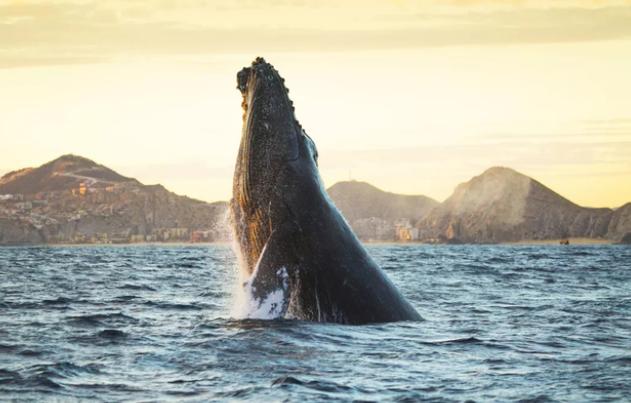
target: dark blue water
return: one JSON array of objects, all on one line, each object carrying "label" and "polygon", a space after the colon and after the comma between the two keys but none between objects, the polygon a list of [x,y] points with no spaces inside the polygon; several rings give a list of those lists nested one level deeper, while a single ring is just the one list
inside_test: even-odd
[{"label": "dark blue water", "polygon": [[622,401],[631,398],[631,247],[613,246],[373,246],[368,249],[421,314],[425,322],[354,326],[285,321],[240,321],[229,318],[237,269],[232,251],[225,246],[136,246],[132,247],[43,247],[0,249],[0,399],[49,400],[242,400],[261,401],[278,400],[459,401]]}]

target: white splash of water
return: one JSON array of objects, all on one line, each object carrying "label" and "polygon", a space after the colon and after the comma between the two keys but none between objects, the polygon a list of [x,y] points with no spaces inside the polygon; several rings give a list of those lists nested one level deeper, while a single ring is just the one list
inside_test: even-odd
[{"label": "white splash of water", "polygon": [[280,287],[270,292],[265,296],[259,299],[255,295],[255,287],[253,283],[258,273],[261,258],[265,253],[267,245],[265,245],[253,272],[251,276],[247,277],[245,270],[241,270],[240,280],[240,284],[235,292],[236,296],[231,314],[232,317],[238,319],[259,319],[270,320],[280,318],[285,314],[287,303],[286,299],[288,284],[288,276],[286,267],[280,267],[276,272],[280,285]]},{"label": "white splash of water", "polygon": [[269,293],[266,297],[258,299],[254,296],[254,287],[251,280],[245,283],[243,288],[247,298],[247,310],[246,317],[252,319],[274,319],[282,317],[285,313],[287,284],[287,271],[285,267],[281,267],[276,273],[282,282],[279,288]]}]

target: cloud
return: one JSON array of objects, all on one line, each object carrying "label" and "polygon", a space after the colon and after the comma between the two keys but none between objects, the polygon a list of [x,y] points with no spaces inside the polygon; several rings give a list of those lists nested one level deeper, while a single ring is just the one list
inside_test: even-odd
[{"label": "cloud", "polygon": [[631,141],[631,119],[625,118],[612,118],[608,119],[586,120],[581,122],[576,129],[569,127],[566,131],[550,133],[544,132],[531,132],[511,133],[503,132],[489,133],[476,137],[484,141],[498,141],[534,144],[539,144],[547,142],[551,138],[559,139],[565,142],[579,142],[582,144],[593,144],[595,139],[599,140],[594,144],[625,144]]},{"label": "cloud", "polygon": [[87,64],[102,63],[108,61],[109,58],[93,56],[62,56],[46,55],[42,56],[30,55],[26,56],[22,55],[13,55],[11,54],[3,56],[0,52],[0,68],[13,68],[28,67],[47,66],[60,65]]},{"label": "cloud", "polygon": [[372,3],[362,7],[354,1],[341,7],[333,3],[306,3],[300,6],[279,2],[270,2],[262,15],[252,2],[237,3],[239,8],[228,2],[102,2],[0,3],[0,68],[32,65],[89,62],[130,55],[191,54],[289,51],[337,51],[451,46],[594,41],[631,38],[631,5],[618,1],[593,3],[605,6],[599,8],[571,6],[572,2],[562,2],[566,7],[536,7],[537,2],[515,2],[511,7],[479,8],[480,4],[494,6],[501,2],[455,1],[451,9],[436,6],[436,2],[418,2],[410,9],[378,6]]}]

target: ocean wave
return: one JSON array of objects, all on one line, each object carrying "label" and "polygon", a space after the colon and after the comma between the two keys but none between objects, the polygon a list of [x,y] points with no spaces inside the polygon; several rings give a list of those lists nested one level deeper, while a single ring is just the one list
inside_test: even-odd
[{"label": "ocean wave", "polygon": [[67,317],[67,321],[72,325],[93,327],[108,325],[117,325],[138,323],[137,319],[121,312],[114,313],[105,313],[89,314]]},{"label": "ocean wave", "polygon": [[[631,368],[629,318],[631,308],[630,248],[592,247],[580,256],[572,256],[574,250],[551,247],[489,247],[370,246],[368,250],[391,269],[387,275],[426,319],[422,321],[353,326],[290,320],[283,318],[238,318],[231,314],[236,262],[229,249],[212,247],[30,248],[0,249],[0,390],[1,400],[101,400],[167,401],[172,400],[327,401],[467,401],[624,400],[631,392],[628,380]],[[95,266],[92,256],[100,254],[108,255]],[[193,269],[177,267],[182,262],[200,267]],[[58,251],[68,256],[61,264]]]}]

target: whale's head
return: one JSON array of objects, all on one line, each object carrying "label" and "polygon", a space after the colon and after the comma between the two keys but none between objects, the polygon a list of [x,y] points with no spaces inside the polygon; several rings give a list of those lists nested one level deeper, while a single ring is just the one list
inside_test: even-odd
[{"label": "whale's head", "polygon": [[243,125],[242,136],[234,173],[233,188],[233,198],[231,202],[231,212],[234,231],[245,265],[250,273],[253,269],[270,234],[283,211],[283,204],[287,202],[283,192],[296,192],[297,176],[315,177],[317,182],[317,152],[314,143],[305,133],[295,117],[293,104],[289,97],[283,79],[272,65],[268,63],[262,58],[257,58],[250,67],[243,68],[237,75],[237,86],[243,97]]}]

